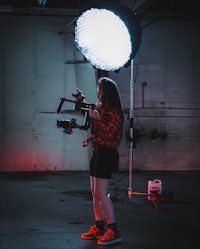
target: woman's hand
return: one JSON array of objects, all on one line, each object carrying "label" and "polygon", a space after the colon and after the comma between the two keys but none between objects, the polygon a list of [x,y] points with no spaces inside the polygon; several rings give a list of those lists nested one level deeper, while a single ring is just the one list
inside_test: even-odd
[{"label": "woman's hand", "polygon": [[96,110],[90,109],[89,112],[90,117],[94,119],[96,119],[100,117],[100,115],[98,111]]},{"label": "woman's hand", "polygon": [[101,109],[102,105],[102,104],[99,100],[96,104],[95,109],[97,110]]}]

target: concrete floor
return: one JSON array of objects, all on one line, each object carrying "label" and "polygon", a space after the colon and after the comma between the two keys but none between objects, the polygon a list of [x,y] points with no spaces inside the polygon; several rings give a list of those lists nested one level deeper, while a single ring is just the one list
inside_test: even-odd
[{"label": "concrete floor", "polygon": [[97,246],[95,241],[87,241],[81,240],[80,235],[88,230],[89,226],[94,224],[92,204],[89,186],[89,179],[88,172],[22,173],[0,173],[0,249],[91,249],[100,248],[131,249],[200,249],[200,171],[194,172],[189,171],[187,172],[133,172],[132,186],[134,191],[143,192],[147,192],[147,186],[148,180],[158,179],[162,180],[163,191],[168,190],[174,194],[174,201],[160,201],[157,209],[149,199],[148,201],[146,196],[132,195],[131,201],[127,199],[128,176],[128,172],[122,172],[114,174],[110,185],[111,197],[114,203],[117,221],[123,240],[121,244],[109,246]]}]

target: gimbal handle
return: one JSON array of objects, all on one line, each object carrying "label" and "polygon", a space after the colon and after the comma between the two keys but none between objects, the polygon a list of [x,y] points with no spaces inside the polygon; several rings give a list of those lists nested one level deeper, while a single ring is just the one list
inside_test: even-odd
[{"label": "gimbal handle", "polygon": [[75,104],[75,110],[93,109],[94,109],[96,105],[93,103],[87,103],[82,101],[76,100],[66,99],[65,97],[61,97],[61,99],[59,105],[57,109],[57,113],[60,113],[62,108],[62,106],[65,101],[70,102]]}]

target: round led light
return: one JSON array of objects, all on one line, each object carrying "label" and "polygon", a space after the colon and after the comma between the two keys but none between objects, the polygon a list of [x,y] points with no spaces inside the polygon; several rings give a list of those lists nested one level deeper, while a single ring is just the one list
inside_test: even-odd
[{"label": "round led light", "polygon": [[133,48],[131,39],[132,39],[126,24],[124,22],[120,17],[110,10],[106,9],[98,8],[92,8],[84,12],[79,16],[76,22],[75,31],[75,42],[77,46],[81,51],[86,59],[95,67],[102,70],[109,71],[115,71],[119,69],[125,65],[130,59],[133,52],[132,48]]}]

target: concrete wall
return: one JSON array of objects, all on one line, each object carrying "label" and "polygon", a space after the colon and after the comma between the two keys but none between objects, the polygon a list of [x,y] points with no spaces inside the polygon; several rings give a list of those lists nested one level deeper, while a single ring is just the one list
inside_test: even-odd
[{"label": "concrete wall", "polygon": [[[139,170],[200,170],[200,137],[199,133],[200,125],[200,62],[199,58],[200,52],[200,33],[198,32],[200,23],[189,20],[162,20],[152,24],[143,30],[142,43],[139,51],[137,55],[134,59],[134,78],[135,82],[134,95],[134,121],[136,138],[136,147],[133,158],[133,168]],[[111,73],[110,76],[114,78],[118,83],[122,97],[124,106],[127,111],[127,116],[129,116],[130,98],[130,68],[121,70],[119,74]],[[123,144],[122,151],[125,152],[125,144]],[[122,159],[125,166],[126,156]]]},{"label": "concrete wall", "polygon": [[[73,129],[73,134],[69,135],[63,133],[61,128],[58,129],[56,123],[58,119],[67,119],[76,118],[79,124],[83,123],[84,116],[71,113],[63,114],[55,114],[62,95],[69,99],[73,99],[72,94],[77,87],[81,87],[84,92],[87,91],[88,98],[85,100],[94,102],[96,97],[96,77],[94,69],[89,63],[80,65],[72,64],[64,64],[66,60],[82,59],[74,44],[73,33],[59,35],[58,32],[64,28],[69,21],[67,18],[11,16],[0,16],[0,28],[1,32],[0,49],[1,58],[0,62],[1,74],[0,80],[1,96],[0,120],[1,124],[0,134],[1,138],[0,143],[0,171],[43,171],[66,170],[82,170],[88,168],[88,155],[90,152],[90,148],[82,148],[82,141],[88,136],[87,131],[82,132],[78,129]],[[74,108],[73,104],[65,102],[62,108],[71,110]]]},{"label": "concrete wall", "polygon": [[[0,18],[0,104],[0,171],[34,171],[87,170],[91,148],[82,148],[82,142],[89,134],[89,130],[84,132],[73,128],[73,134],[69,135],[64,134],[61,128],[56,127],[56,119],[69,119],[75,117],[78,123],[82,123],[84,116],[72,114],[55,114],[61,95],[72,99],[71,93],[78,87],[84,91],[87,102],[94,102],[96,94],[96,72],[90,64],[64,64],[66,60],[83,59],[80,53],[75,47],[72,33],[57,34],[72,20],[62,17],[16,16],[1,16]],[[199,169],[200,141],[199,131],[200,123],[200,81],[200,64],[199,60],[200,46],[199,24],[191,21],[171,21],[156,22],[143,30],[142,43],[137,55],[134,60],[134,77],[135,81],[134,98],[134,120],[136,131],[140,136],[136,141],[136,147],[133,158],[133,170],[190,170]],[[121,94],[126,117],[129,116],[130,96],[130,68],[126,69],[121,69],[119,73],[109,73],[110,77],[117,81]],[[120,167],[123,171],[128,169],[128,160],[129,148],[124,138],[120,147]],[[71,104],[65,103],[64,108],[69,110],[73,108]]]}]

